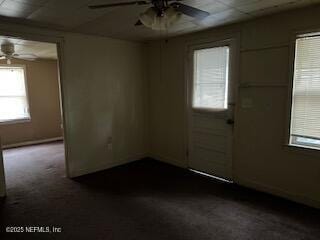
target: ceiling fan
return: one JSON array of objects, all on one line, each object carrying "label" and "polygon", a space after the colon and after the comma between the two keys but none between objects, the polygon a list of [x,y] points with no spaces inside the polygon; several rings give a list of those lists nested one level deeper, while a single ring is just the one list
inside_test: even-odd
[{"label": "ceiling fan", "polygon": [[6,59],[7,63],[7,64],[11,64],[11,60],[14,59],[20,59],[29,61],[33,61],[37,59],[38,57],[34,54],[19,53],[15,53],[15,47],[13,43],[9,42],[5,42],[1,44],[1,49],[2,55],[0,52],[0,60],[2,59]]},{"label": "ceiling fan", "polygon": [[92,5],[88,7],[91,9],[100,9],[104,8],[124,6],[133,5],[152,5],[146,12],[140,14],[139,21],[134,25],[144,25],[154,30],[164,30],[171,26],[175,22],[177,21],[182,14],[195,18],[197,20],[202,20],[210,15],[210,13],[188,5],[181,3],[182,0],[145,0],[141,1],[135,1],[115,3],[108,4]]}]

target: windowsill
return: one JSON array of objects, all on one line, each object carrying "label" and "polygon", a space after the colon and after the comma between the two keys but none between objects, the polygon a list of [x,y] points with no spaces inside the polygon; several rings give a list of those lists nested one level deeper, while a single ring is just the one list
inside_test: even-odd
[{"label": "windowsill", "polygon": [[200,112],[215,113],[220,113],[228,111],[228,109],[220,108],[221,109],[217,108],[212,108],[192,107],[192,109],[194,112],[198,112],[202,113]]},{"label": "windowsill", "polygon": [[320,156],[320,149],[315,147],[306,146],[293,144],[286,144],[284,145],[289,151],[293,151],[300,154],[310,155],[318,157]]},{"label": "windowsill", "polygon": [[24,118],[20,119],[16,119],[10,120],[0,121],[0,125],[8,125],[15,124],[24,123],[31,122],[31,118]]}]

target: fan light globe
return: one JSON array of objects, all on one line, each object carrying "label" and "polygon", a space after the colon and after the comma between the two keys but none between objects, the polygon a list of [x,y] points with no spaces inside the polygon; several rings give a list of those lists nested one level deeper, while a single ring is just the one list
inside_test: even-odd
[{"label": "fan light globe", "polygon": [[154,30],[164,30],[168,29],[171,25],[178,21],[180,17],[180,13],[177,12],[174,8],[170,7],[169,8],[165,10],[163,16],[158,16],[157,12],[154,8],[150,8],[145,12],[140,15],[140,20],[145,26]]},{"label": "fan light globe", "polygon": [[10,56],[14,54],[15,50],[14,44],[13,44],[9,42],[9,43],[2,44],[1,47],[1,52],[2,52],[7,55],[11,55]]},{"label": "fan light globe", "polygon": [[156,19],[157,14],[154,8],[151,8],[147,9],[145,13],[140,14],[140,18],[139,18],[140,20],[143,24],[144,25],[149,28],[152,28],[154,21],[155,17]]}]

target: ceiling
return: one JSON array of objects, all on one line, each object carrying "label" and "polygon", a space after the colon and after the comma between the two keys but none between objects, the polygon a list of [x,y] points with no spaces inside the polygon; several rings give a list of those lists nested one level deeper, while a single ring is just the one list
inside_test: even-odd
[{"label": "ceiling", "polygon": [[14,18],[19,18],[14,21],[23,21],[23,23],[45,26],[56,29],[74,32],[107,36],[117,38],[133,40],[145,40],[163,37],[166,34],[173,36],[197,31],[212,27],[226,24],[286,10],[310,5],[320,3],[320,0],[183,0],[184,3],[210,12],[212,15],[201,22],[197,22],[190,17],[184,16],[173,26],[165,33],[148,29],[143,26],[135,27],[134,24],[137,20],[140,13],[146,10],[149,6],[139,6],[137,5],[95,10],[88,9],[88,5],[105,3],[124,2],[130,0],[0,0],[0,16]]},{"label": "ceiling", "polygon": [[14,44],[15,48],[15,53],[22,54],[32,54],[36,55],[39,59],[57,59],[57,53],[56,44],[42,42],[32,41],[23,40],[21,39],[2,36],[0,36],[0,45],[9,42]]}]

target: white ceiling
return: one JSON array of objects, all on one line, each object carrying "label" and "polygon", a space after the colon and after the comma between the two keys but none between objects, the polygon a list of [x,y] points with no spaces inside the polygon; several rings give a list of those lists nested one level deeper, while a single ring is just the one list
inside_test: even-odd
[{"label": "white ceiling", "polygon": [[[148,8],[148,6],[136,6],[138,5],[95,10],[90,10],[87,6],[93,4],[109,3],[129,1],[130,0],[0,0],[0,16],[18,18],[25,23],[39,24],[61,30],[114,37],[133,40],[144,40],[162,37],[166,33],[150,30],[143,26],[135,27],[134,24],[137,20],[139,14]],[[191,17],[184,16],[170,29],[167,34],[171,36],[197,31],[208,28],[248,19],[272,13],[305,6],[313,4],[320,3],[320,0],[183,0],[184,3],[210,12],[212,14],[202,22],[196,22]]]},{"label": "white ceiling", "polygon": [[9,42],[14,44],[15,48],[15,53],[22,54],[32,54],[36,55],[39,59],[57,59],[57,53],[56,44],[42,42],[32,41],[23,40],[21,39],[2,36],[0,36],[0,45]]}]

